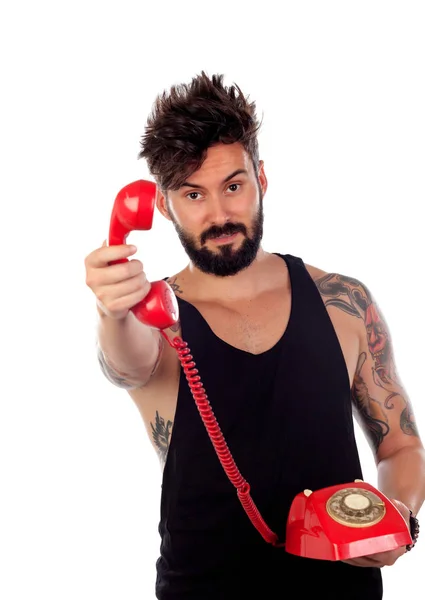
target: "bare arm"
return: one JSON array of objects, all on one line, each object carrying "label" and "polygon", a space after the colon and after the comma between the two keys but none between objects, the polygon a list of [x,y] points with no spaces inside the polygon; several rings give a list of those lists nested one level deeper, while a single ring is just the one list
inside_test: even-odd
[{"label": "bare arm", "polygon": [[326,303],[336,306],[361,321],[360,334],[360,348],[357,366],[352,389],[352,397],[356,420],[361,427],[373,451],[378,471],[378,487],[387,497],[401,501],[416,515],[425,500],[425,452],[417,427],[411,402],[402,384],[396,369],[392,342],[389,329],[377,304],[370,292],[363,284],[355,279],[336,274],[329,274],[316,282],[321,293],[329,298]]},{"label": "bare arm", "polygon": [[142,324],[134,315],[131,308],[144,299],[150,290],[150,286],[143,269],[143,265],[138,259],[129,259],[137,249],[126,244],[108,247],[105,241],[102,246],[89,254],[85,259],[86,273],[86,284],[94,292],[99,317],[98,328],[98,359],[103,372],[112,383],[127,390],[143,386],[147,383],[157,367],[162,355],[163,339],[160,332]]},{"label": "bare arm", "polygon": [[378,486],[388,497],[403,502],[414,514],[418,513],[425,499],[425,453],[416,422],[411,401],[398,374],[395,362],[393,346],[389,329],[377,304],[369,292],[365,289],[367,301],[358,367],[353,388],[353,399],[358,411],[358,419],[374,449],[378,472]]},{"label": "bare arm", "polygon": [[163,348],[163,338],[159,332],[144,325],[138,321],[131,311],[122,319],[111,319],[99,310],[98,339],[98,358],[102,371],[109,381],[124,389],[134,389],[146,384],[155,371],[161,359]]}]

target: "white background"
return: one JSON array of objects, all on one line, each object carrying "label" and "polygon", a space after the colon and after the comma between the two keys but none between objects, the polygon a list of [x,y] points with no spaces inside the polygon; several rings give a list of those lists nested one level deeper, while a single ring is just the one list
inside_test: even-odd
[{"label": "white background", "polygon": [[[144,163],[136,160],[145,121],[157,93],[202,71],[225,73],[227,83],[236,82],[256,101],[264,122],[259,141],[270,185],[265,200],[265,249],[299,256],[315,266],[361,279],[375,295],[391,329],[399,372],[414,404],[421,432],[425,431],[423,344],[425,329],[423,311],[423,226],[425,140],[425,10],[422,1],[220,2],[40,1],[4,3],[0,13],[1,75],[1,191],[2,220],[0,479],[0,597],[4,600],[91,600],[154,599],[155,562],[159,551],[158,533],[160,472],[156,454],[148,444],[142,420],[128,395],[102,378],[95,356],[96,315],[94,298],[85,284],[84,257],[105,240],[113,201],[119,189],[132,180],[149,177]],[[152,231],[131,236],[151,280],[173,275],[186,261],[172,226],[157,213]],[[422,539],[414,551],[383,571],[387,600],[420,596],[413,591],[424,586],[425,543]],[[369,449],[358,434],[365,478],[375,484],[375,469]]]}]

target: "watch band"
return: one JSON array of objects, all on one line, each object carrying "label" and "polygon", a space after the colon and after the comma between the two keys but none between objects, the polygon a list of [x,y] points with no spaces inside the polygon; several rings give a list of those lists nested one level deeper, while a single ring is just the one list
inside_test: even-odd
[{"label": "watch band", "polygon": [[420,528],[418,519],[413,515],[412,511],[408,511],[410,512],[409,524],[410,522],[410,529],[412,540],[412,544],[410,544],[406,546],[406,550],[409,551],[414,547],[417,541],[419,534],[419,530]]}]

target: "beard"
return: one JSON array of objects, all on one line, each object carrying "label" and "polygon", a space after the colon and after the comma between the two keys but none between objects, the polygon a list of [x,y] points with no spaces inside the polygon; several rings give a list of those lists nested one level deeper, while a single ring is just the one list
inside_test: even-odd
[{"label": "beard", "polygon": [[[195,237],[182,229],[173,219],[172,221],[183,248],[191,261],[201,272],[221,277],[232,276],[249,267],[257,255],[263,234],[263,224],[264,220],[262,195],[260,190],[260,199],[259,208],[252,225],[249,236],[246,227],[240,223],[227,223],[221,227],[213,226],[203,233],[197,243]],[[238,250],[232,250],[233,243],[223,244],[217,247],[217,251],[213,252],[205,246],[206,241],[225,235],[231,235],[239,232],[246,236]]]}]

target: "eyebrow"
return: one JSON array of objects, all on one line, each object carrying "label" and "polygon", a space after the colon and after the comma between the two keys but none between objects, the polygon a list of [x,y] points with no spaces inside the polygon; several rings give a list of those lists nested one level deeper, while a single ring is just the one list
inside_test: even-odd
[{"label": "eyebrow", "polygon": [[[223,184],[227,182],[236,176],[240,174],[243,174],[248,175],[248,173],[246,169],[237,169],[225,178],[221,183]],[[201,185],[197,185],[196,183],[192,183],[187,181],[182,184],[181,187],[191,187],[201,189],[206,189]]]}]

